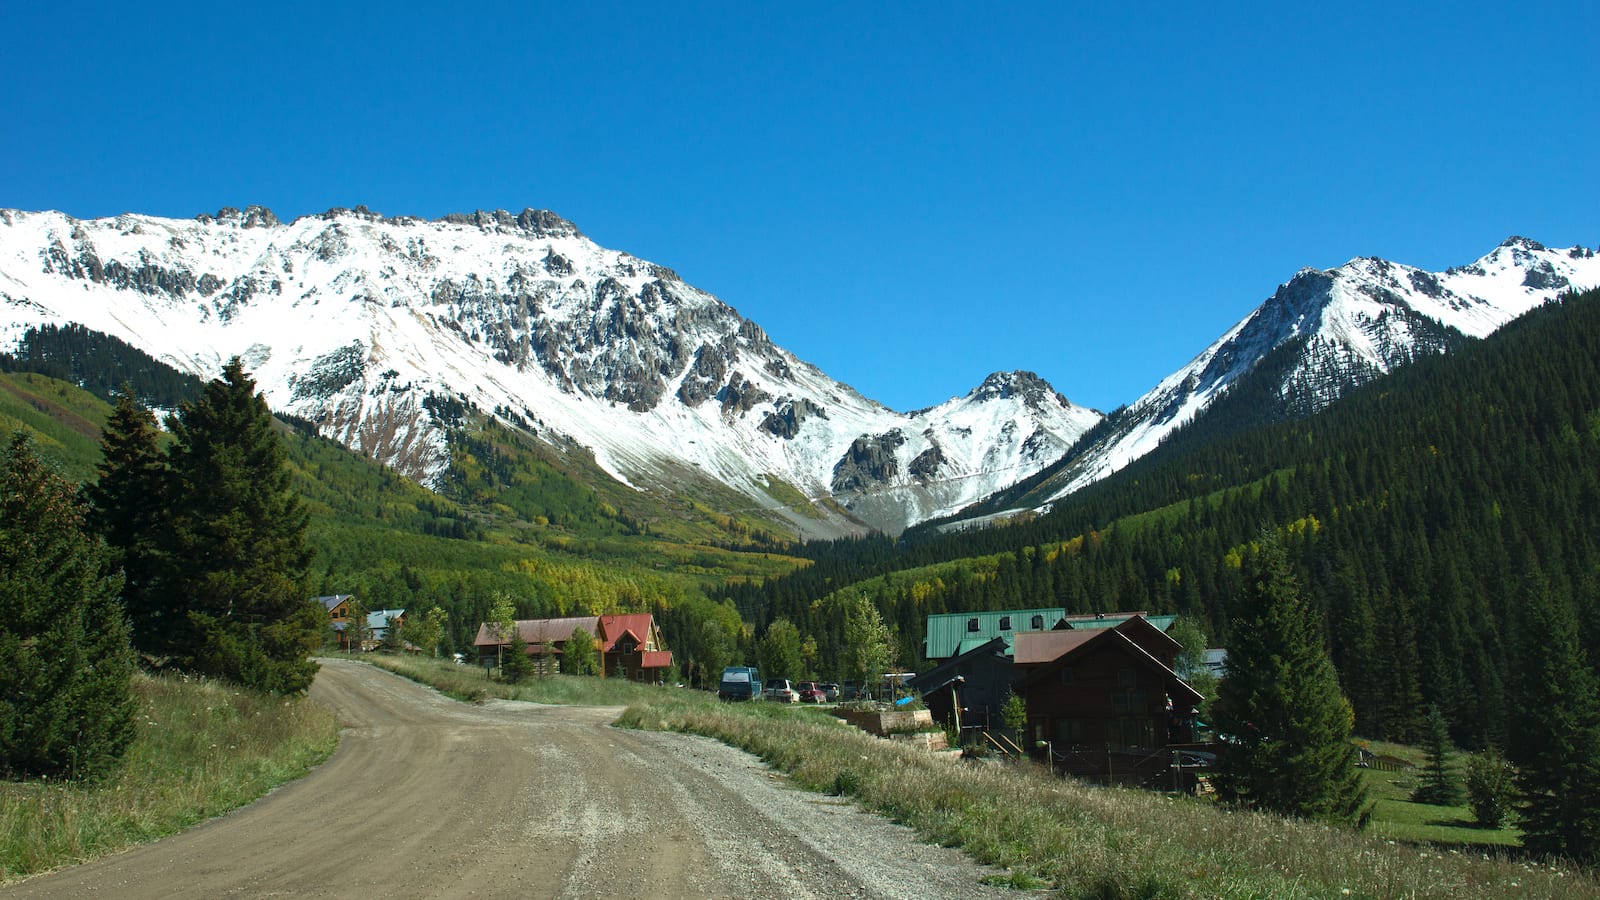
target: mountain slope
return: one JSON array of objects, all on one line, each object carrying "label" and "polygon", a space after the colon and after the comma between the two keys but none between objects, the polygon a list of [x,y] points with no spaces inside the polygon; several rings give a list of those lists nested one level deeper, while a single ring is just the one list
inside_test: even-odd
[{"label": "mountain slope", "polygon": [[[426,484],[438,485],[449,465],[449,409],[478,409],[566,451],[585,452],[612,478],[641,490],[694,495],[697,485],[723,484],[803,535],[855,533],[868,526],[889,531],[962,507],[1054,462],[1100,414],[1073,405],[1029,373],[998,374],[966,396],[910,415],[888,410],[773,344],[757,325],[661,266],[600,247],[559,216],[543,211],[476,213],[431,221],[380,217],[358,207],[280,223],[269,210],[253,207],[185,221],[132,215],[80,221],[59,213],[0,212],[0,340],[16,341],[28,328],[73,323],[120,338],[184,372],[210,378],[230,355],[241,356],[275,410],[309,421],[325,434]],[[798,494],[824,512],[790,510]]]},{"label": "mountain slope", "polygon": [[1194,359],[1101,425],[1093,439],[1025,487],[996,499],[987,508],[1041,507],[1103,478],[1155,449],[1181,428],[1206,415],[1226,395],[1276,353],[1270,401],[1255,411],[1258,423],[1317,412],[1354,387],[1365,384],[1422,355],[1445,352],[1470,337],[1482,337],[1567,290],[1600,286],[1600,258],[1584,247],[1553,250],[1525,238],[1512,237],[1474,264],[1437,274],[1375,258],[1361,258],[1331,270],[1304,269]]}]

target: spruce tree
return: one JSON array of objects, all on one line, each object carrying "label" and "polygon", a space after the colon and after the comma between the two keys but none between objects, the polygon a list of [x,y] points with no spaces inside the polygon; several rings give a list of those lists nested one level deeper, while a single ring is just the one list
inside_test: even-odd
[{"label": "spruce tree", "polygon": [[1532,565],[1527,567],[1516,637],[1518,664],[1514,671],[1514,712],[1508,754],[1515,766],[1524,846],[1533,852],[1593,863],[1600,859],[1600,708],[1595,677],[1579,645],[1576,618],[1565,598],[1558,597]]},{"label": "spruce tree", "polygon": [[1219,744],[1216,786],[1224,799],[1243,806],[1298,817],[1353,825],[1361,817],[1365,794],[1355,767],[1356,749],[1350,739],[1354,713],[1339,689],[1337,678],[1309,607],[1301,595],[1283,549],[1273,536],[1266,536],[1252,560],[1229,644],[1228,667],[1211,710],[1213,723],[1226,739]]},{"label": "spruce tree", "polygon": [[1462,784],[1450,765],[1448,758],[1451,748],[1447,721],[1438,705],[1433,703],[1429,708],[1424,727],[1424,747],[1426,761],[1421,783],[1410,798],[1415,802],[1434,805],[1451,806],[1459,805],[1463,798]]},{"label": "spruce tree", "polygon": [[20,431],[0,459],[0,776],[98,777],[117,764],[133,736],[135,707],[130,687],[134,664],[127,623],[116,599],[120,584],[103,543],[87,531],[82,507],[69,485],[40,461]]},{"label": "spruce tree", "polygon": [[159,445],[155,416],[133,398],[131,390],[126,385],[103,432],[97,482],[84,488],[91,507],[89,521],[111,549],[113,561],[124,573],[122,599],[131,625],[134,648],[158,659],[169,656],[177,639],[187,632],[187,607],[181,596],[160,588],[164,562],[159,537],[162,532],[169,473]]},{"label": "spruce tree", "polygon": [[187,604],[190,627],[186,645],[174,653],[187,668],[271,692],[296,693],[308,689],[317,667],[307,657],[318,645],[323,626],[324,609],[310,597],[307,573],[311,555],[305,539],[308,516],[292,488],[283,450],[267,405],[235,357],[194,403],[185,403],[169,422],[175,441],[168,458],[173,474],[169,503],[171,554],[176,570],[169,587]]},{"label": "spruce tree", "polygon": [[510,643],[500,670],[500,680],[509,683],[518,683],[534,671],[535,664],[528,652],[527,642],[523,639],[520,628],[512,628],[510,638]]}]

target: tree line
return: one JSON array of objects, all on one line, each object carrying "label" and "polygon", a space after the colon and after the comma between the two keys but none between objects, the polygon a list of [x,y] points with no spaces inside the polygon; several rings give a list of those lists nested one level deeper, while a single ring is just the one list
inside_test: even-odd
[{"label": "tree line", "polygon": [[162,439],[151,411],[125,392],[105,428],[97,481],[80,492],[40,462],[24,435],[14,437],[0,465],[4,491],[0,498],[0,658],[0,771],[9,776],[95,777],[114,765],[133,734],[130,681],[137,657],[152,667],[215,677],[279,695],[305,692],[317,669],[308,656],[322,641],[327,614],[308,594],[307,514],[291,485],[273,419],[238,358],[168,419],[171,440]]}]

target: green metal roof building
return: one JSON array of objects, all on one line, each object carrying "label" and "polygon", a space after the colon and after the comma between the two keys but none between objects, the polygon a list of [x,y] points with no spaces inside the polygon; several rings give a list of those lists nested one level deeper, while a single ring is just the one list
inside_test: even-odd
[{"label": "green metal roof building", "polygon": [[1114,627],[1138,615],[1165,633],[1177,617],[1173,615],[1147,615],[1141,612],[1128,612],[1068,615],[1063,608],[1053,608],[938,614],[928,616],[924,657],[930,660],[948,659],[963,654],[997,637],[1005,639],[1008,656],[1012,651],[1012,634],[1021,631],[1042,631],[1060,628],[1097,629]]}]

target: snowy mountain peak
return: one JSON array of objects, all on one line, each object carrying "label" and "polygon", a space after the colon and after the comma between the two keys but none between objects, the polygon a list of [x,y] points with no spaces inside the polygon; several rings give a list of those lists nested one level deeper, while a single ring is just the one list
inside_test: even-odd
[{"label": "snowy mountain peak", "polygon": [[1043,379],[1031,371],[1016,370],[1009,372],[995,372],[986,377],[984,381],[968,395],[972,400],[982,401],[1020,397],[1026,400],[1030,406],[1040,406],[1049,398],[1054,398],[1059,404],[1067,404],[1067,400],[1059,394]]},{"label": "snowy mountain peak", "polygon": [[[0,210],[0,341],[38,325],[76,323],[117,337],[184,371],[209,379],[231,355],[243,358],[272,407],[316,424],[321,432],[426,484],[440,485],[451,461],[447,433],[460,419],[440,410],[474,408],[561,448],[582,447],[608,474],[640,491],[693,492],[697,481],[723,484],[803,534],[825,535],[859,531],[865,524],[893,533],[923,518],[952,511],[1051,464],[1099,415],[1073,406],[1034,376],[1017,373],[989,380],[973,394],[912,415],[891,412],[771,343],[764,331],[716,298],[681,281],[672,270],[593,243],[572,223],[548,210],[480,211],[433,220],[382,216],[358,206],[282,222],[265,207],[230,208],[184,221],[132,215],[81,221],[59,213]],[[796,511],[777,499],[800,494],[817,502],[816,509]]]},{"label": "snowy mountain peak", "polygon": [[1333,270],[1303,268],[1258,307],[1184,367],[1165,378],[1109,424],[1105,436],[1050,476],[1042,495],[1047,502],[1109,475],[1156,448],[1167,436],[1205,412],[1273,352],[1296,341],[1298,348],[1278,376],[1278,409],[1259,411],[1263,417],[1307,414],[1323,408],[1351,388],[1367,382],[1420,355],[1443,352],[1467,338],[1483,336],[1568,289],[1600,286],[1600,259],[1588,248],[1552,249],[1525,237],[1511,237],[1473,264],[1435,273],[1373,257],[1357,258]]}]

